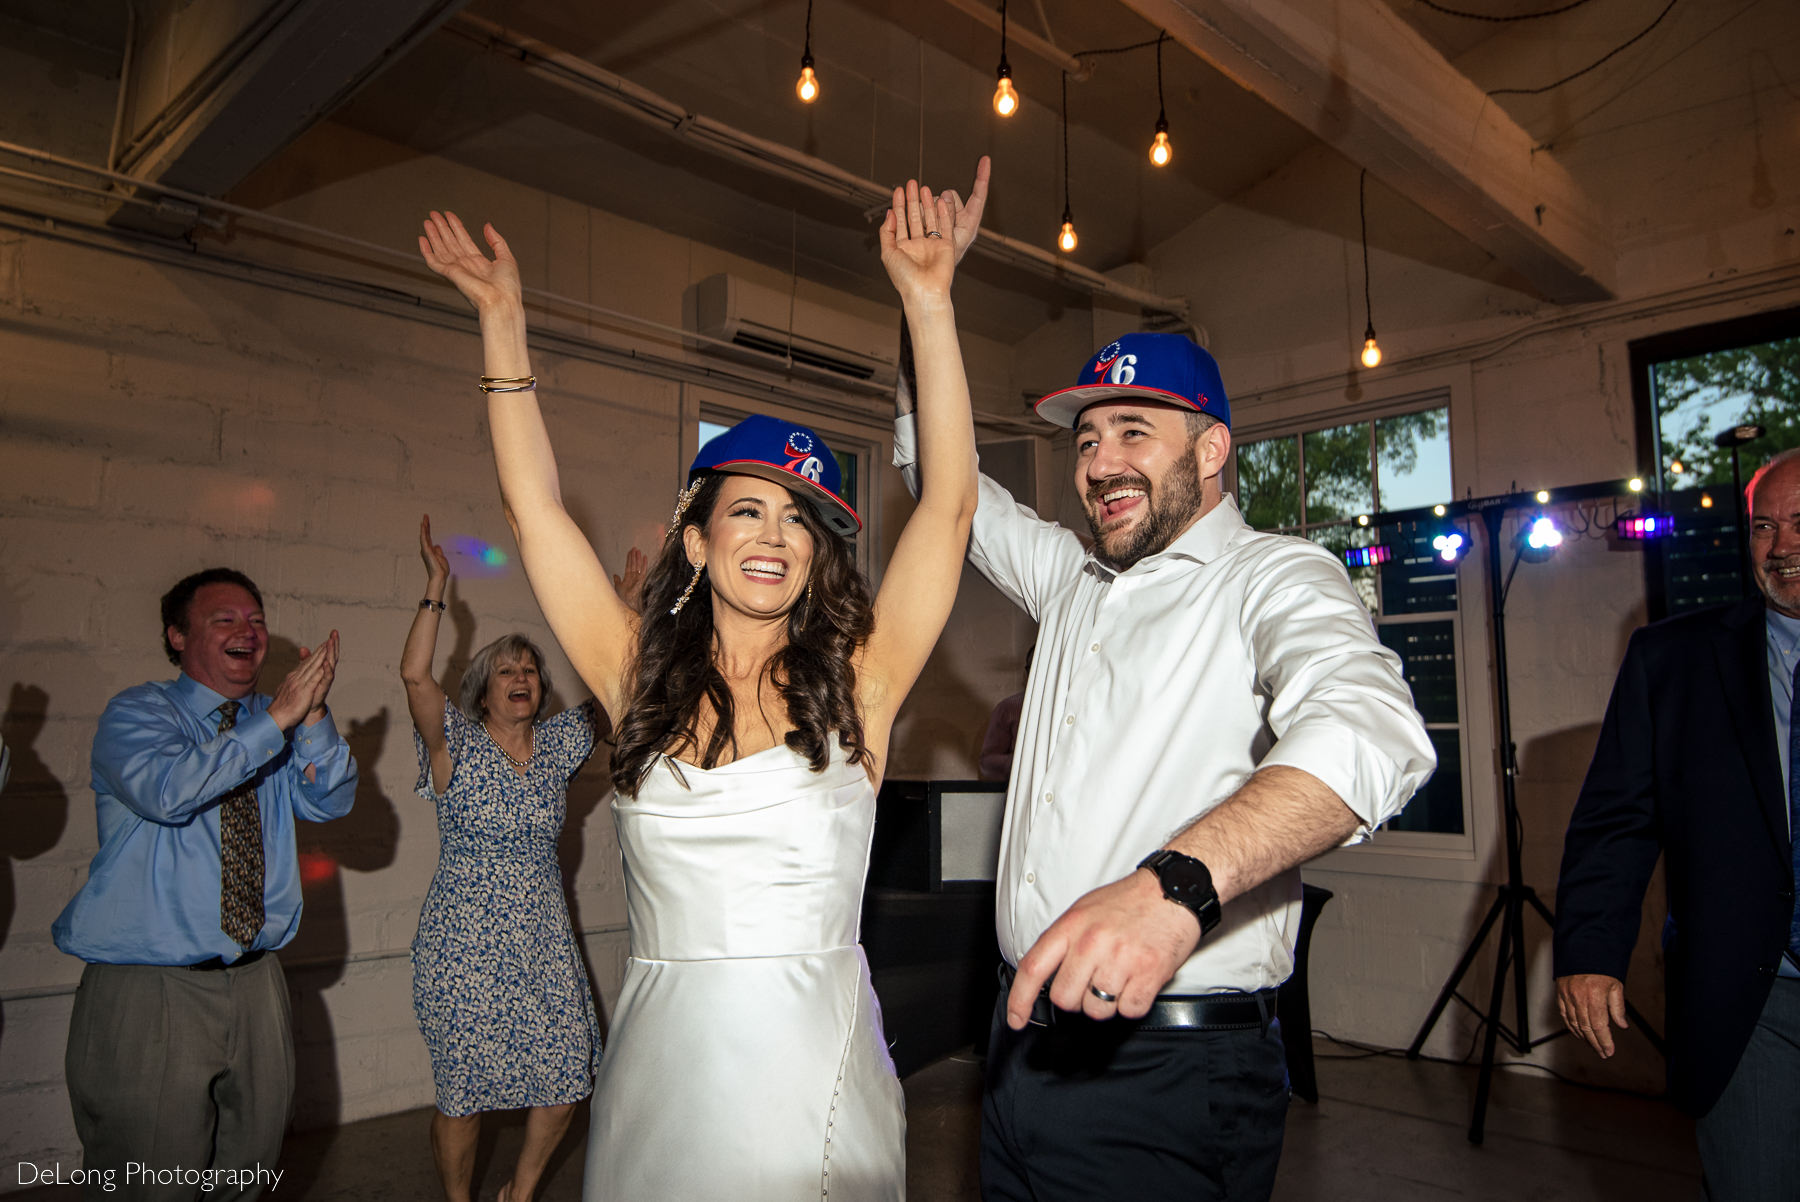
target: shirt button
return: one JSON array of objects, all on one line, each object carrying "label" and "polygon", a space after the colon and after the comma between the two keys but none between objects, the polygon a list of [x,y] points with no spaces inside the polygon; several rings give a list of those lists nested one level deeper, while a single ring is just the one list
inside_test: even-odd
[{"label": "shirt button", "polygon": [[1075,717],[1071,714],[1065,718],[1065,725],[1073,725],[1075,721]]},{"label": "shirt button", "polygon": [[1035,883],[1035,873],[1027,872],[1025,879],[1028,884],[1032,884]]},{"label": "shirt button", "polygon": [[1096,642],[1091,646],[1090,651],[1097,653],[1100,649],[1100,644]]},{"label": "shirt button", "polygon": [[1043,797],[1043,801],[1045,804],[1049,804],[1053,802],[1053,793],[1049,792],[1046,792]]}]

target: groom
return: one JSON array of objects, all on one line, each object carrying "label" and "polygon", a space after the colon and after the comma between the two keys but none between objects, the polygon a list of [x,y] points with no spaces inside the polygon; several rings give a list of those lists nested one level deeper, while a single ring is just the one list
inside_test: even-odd
[{"label": "groom", "polygon": [[[983,1108],[982,1183],[989,1202],[1060,1202],[1124,1196],[1147,1199],[1268,1198],[1279,1157],[1287,1094],[1275,992],[1292,971],[1301,897],[1297,865],[1392,818],[1430,774],[1436,758],[1393,654],[1381,646],[1340,562],[1316,543],[1251,531],[1219,481],[1231,451],[1229,404],[1212,357],[1182,335],[1126,334],[1091,358],[1074,386],[1042,398],[1039,416],[1075,432],[1075,487],[1086,509],[1094,545],[1026,510],[984,475],[968,553],[978,570],[1040,623],[1009,787],[996,913],[1005,991],[990,1042]],[[953,233],[959,252],[975,240],[988,186],[985,159]],[[895,431],[895,464],[910,470],[916,441],[903,372]]]}]

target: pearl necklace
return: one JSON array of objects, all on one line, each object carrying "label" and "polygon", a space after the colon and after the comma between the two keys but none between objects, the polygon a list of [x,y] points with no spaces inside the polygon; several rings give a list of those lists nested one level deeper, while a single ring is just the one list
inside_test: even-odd
[{"label": "pearl necklace", "polygon": [[524,761],[515,757],[502,745],[494,737],[490,728],[483,722],[482,727],[490,742],[499,750],[505,758],[521,771],[528,771],[530,759],[535,752],[535,739],[533,731],[532,748]]}]

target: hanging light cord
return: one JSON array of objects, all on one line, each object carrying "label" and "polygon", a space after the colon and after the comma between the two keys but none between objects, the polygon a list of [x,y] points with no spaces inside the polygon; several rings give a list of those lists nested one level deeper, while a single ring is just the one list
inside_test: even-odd
[{"label": "hanging light cord", "polygon": [[1164,103],[1161,47],[1166,35],[1163,31],[1160,31],[1155,43],[1156,50],[1157,86],[1159,106],[1159,121],[1166,120],[1166,107]]},{"label": "hanging light cord", "polygon": [[1000,9],[1001,23],[1000,29],[1001,37],[1001,65],[1006,66],[1006,38],[1007,16],[1007,5],[1006,0],[1002,0]]},{"label": "hanging light cord", "polygon": [[1417,0],[1426,8],[1445,15],[1472,20],[1496,23],[1511,23],[1545,18],[1561,14],[1581,7],[1591,0],[1577,0],[1559,7],[1538,12],[1506,16],[1477,13],[1455,9],[1436,3],[1432,0]]},{"label": "hanging light cord", "polygon": [[1643,30],[1591,64],[1551,83],[1533,88],[1504,88],[1491,90],[1486,94],[1490,96],[1509,95],[1532,95],[1546,93],[1593,71],[1646,36],[1660,24],[1676,4],[1677,0],[1670,0],[1654,20]]},{"label": "hanging light cord", "polygon": [[1068,73],[1064,70],[1061,74],[1062,137],[1063,149],[1063,175],[1065,202],[1065,219],[1070,210],[1069,197],[1069,181],[1070,177],[1068,139],[1067,94]]},{"label": "hanging light cord", "polygon": [[813,0],[808,0],[805,19],[805,26],[803,58],[810,59],[810,28]]},{"label": "hanging light cord", "polygon": [[1367,169],[1363,167],[1359,180],[1359,213],[1363,258],[1365,297],[1365,314],[1367,321],[1367,328],[1373,336],[1372,309],[1369,275],[1369,257],[1366,218],[1366,185]]},{"label": "hanging light cord", "polygon": [[1124,46],[1084,50],[1073,53],[1071,57],[1079,59],[1124,53],[1158,45],[1166,34],[1159,31],[1158,37]]}]

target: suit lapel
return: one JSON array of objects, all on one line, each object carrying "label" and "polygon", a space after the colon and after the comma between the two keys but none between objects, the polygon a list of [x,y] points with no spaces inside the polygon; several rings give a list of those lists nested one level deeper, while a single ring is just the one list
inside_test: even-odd
[{"label": "suit lapel", "polygon": [[1791,847],[1789,834],[1787,792],[1780,779],[1773,710],[1768,681],[1766,633],[1763,604],[1757,599],[1735,607],[1723,617],[1714,648],[1731,726],[1743,752],[1757,796],[1758,806],[1784,864],[1790,863]]}]

